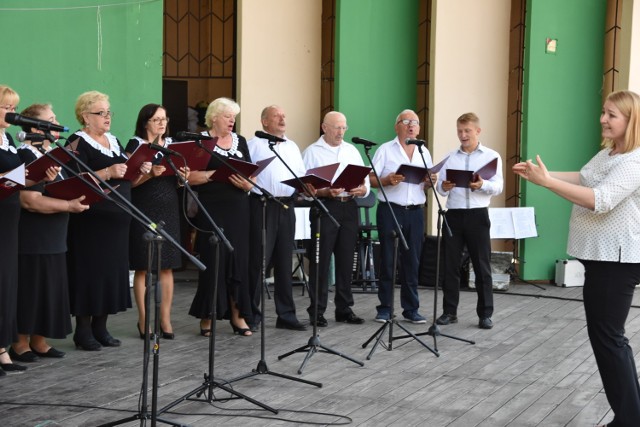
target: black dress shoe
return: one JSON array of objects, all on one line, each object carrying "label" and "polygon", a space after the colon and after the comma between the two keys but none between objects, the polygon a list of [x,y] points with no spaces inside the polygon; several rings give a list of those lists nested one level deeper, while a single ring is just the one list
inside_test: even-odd
[{"label": "black dress shoe", "polygon": [[44,352],[40,352],[36,351],[32,346],[31,349],[37,356],[44,358],[62,358],[64,357],[66,353],[62,351],[58,350],[53,347],[50,347],[48,351],[43,353]]},{"label": "black dress shoe", "polygon": [[294,322],[296,323],[291,322],[287,322],[279,318],[277,318],[276,323],[276,328],[281,329],[285,329],[301,331],[305,331],[307,330],[306,326],[301,323],[298,321]]},{"label": "black dress shoe", "polygon": [[[316,325],[319,327],[326,327],[328,326],[328,322],[324,316],[322,315],[318,315],[316,319]],[[314,320],[311,316],[310,321],[310,323],[313,327],[314,323]]]},{"label": "black dress shoe", "polygon": [[21,362],[26,363],[32,363],[38,361],[40,357],[33,352],[28,350],[20,354],[19,354],[11,347],[8,352],[11,359]]},{"label": "black dress shoe", "polygon": [[0,368],[6,373],[21,373],[26,370],[27,370],[27,367],[20,365],[12,363],[0,363]]},{"label": "black dress shoe", "polygon": [[73,340],[77,349],[80,349],[86,351],[99,351],[102,349],[102,345],[92,337],[81,339],[77,338],[74,336]]},{"label": "black dress shoe", "polygon": [[444,313],[435,321],[439,325],[447,325],[451,324],[459,322],[458,321],[457,316],[451,314]]},{"label": "black dress shoe", "polygon": [[492,329],[493,325],[493,323],[491,319],[489,318],[480,318],[478,326],[481,329]]},{"label": "black dress shoe", "polygon": [[366,321],[364,319],[357,316],[352,312],[351,312],[347,314],[339,314],[341,315],[336,314],[336,322],[342,322],[350,324],[362,324]]},{"label": "black dress shoe", "polygon": [[100,337],[96,336],[95,338],[102,346],[107,347],[118,347],[121,345],[121,341],[113,337],[109,334],[104,335],[106,336]]},{"label": "black dress shoe", "polygon": [[175,338],[175,334],[172,332],[166,332],[163,330],[161,330],[161,335],[163,339],[172,340],[176,339]]}]

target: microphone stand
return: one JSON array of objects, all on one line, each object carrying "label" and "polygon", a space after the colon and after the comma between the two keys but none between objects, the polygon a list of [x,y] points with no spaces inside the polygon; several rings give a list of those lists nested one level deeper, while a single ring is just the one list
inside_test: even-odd
[{"label": "microphone stand", "polygon": [[[381,344],[385,346],[382,342],[385,331],[389,328],[388,343],[386,347],[389,352],[393,349],[393,341],[400,337],[393,337],[393,326],[395,325],[412,337],[428,350],[439,357],[439,353],[435,350],[431,348],[424,342],[395,319],[394,308],[395,302],[395,286],[397,274],[398,242],[399,238],[402,242],[404,250],[409,250],[409,248],[400,226],[382,185],[380,178],[376,170],[369,152],[373,144],[364,143],[365,154],[379,185],[378,188],[382,194],[386,205],[392,217],[395,227],[395,231],[393,234],[394,239],[393,262],[393,269],[391,281],[391,287],[392,289],[390,303],[391,308],[389,318],[366,342],[361,345],[364,349],[371,341],[376,340],[366,360],[370,360],[376,350],[377,346]],[[378,291],[382,288],[381,282]]]},{"label": "microphone stand", "polygon": [[[187,180],[180,175],[170,155],[166,155],[167,162],[176,175],[183,186],[192,197],[207,220],[213,227],[216,232],[211,235],[209,241],[214,251],[214,265],[216,274],[214,275],[211,302],[212,306],[211,319],[211,329],[209,337],[208,372],[204,374],[204,382],[193,390],[184,395],[173,402],[160,409],[159,413],[163,413],[178,405],[180,403],[186,400],[204,401],[210,404],[219,401],[226,401],[232,399],[243,399],[275,414],[279,413],[278,411],[226,385],[229,381],[224,384],[216,380],[214,376],[215,363],[215,341],[217,321],[217,298],[218,278],[220,251],[219,242],[222,240],[228,251],[233,252],[234,248],[226,238],[193,191]],[[213,392],[214,388],[220,388],[235,397],[230,398],[215,398]],[[202,144],[197,141],[197,145],[209,152]],[[199,398],[205,393],[205,399]],[[191,398],[194,394],[197,398]]]},{"label": "microphone stand", "polygon": [[[316,220],[316,225],[317,231],[315,237],[315,261],[316,267],[315,272],[314,307],[312,335],[306,344],[279,356],[277,360],[281,360],[295,353],[302,352],[307,353],[297,373],[302,374],[305,365],[316,352],[323,352],[339,356],[363,367],[364,363],[357,360],[326,346],[321,343],[317,330],[318,305],[319,293],[319,259],[320,247],[321,225],[321,218],[322,214],[331,220],[334,225],[339,228],[340,226],[336,220],[330,213],[324,204],[313,194],[306,192],[312,198],[314,203],[322,213],[318,214]],[[292,174],[303,190],[307,188],[304,183],[281,158],[270,143],[270,148],[278,158],[282,161]]]},{"label": "microphone stand", "polygon": [[[105,198],[114,204],[148,229],[148,233],[157,236],[150,239],[149,244],[150,249],[162,239],[166,240],[185,254],[199,269],[204,270],[206,267],[177,243],[162,227],[162,223],[159,225],[153,222],[129,200],[119,193],[70,150],[62,145],[56,143],[67,155],[103,185],[111,191]],[[145,331],[143,363],[142,405],[137,413],[129,417],[100,425],[102,426],[113,426],[139,419],[142,425],[144,420],[151,419],[153,426],[158,421],[177,426],[183,425],[171,421],[157,418],[158,414],[157,407],[158,365],[160,345],[158,330],[159,324],[156,310],[154,341],[153,349],[154,355],[152,402],[151,413],[147,409],[147,376],[146,365],[148,361],[149,341],[149,316],[145,317]],[[65,164],[47,153],[58,164],[73,175],[79,177],[83,182],[91,187],[96,192],[100,192],[81,175]],[[151,279],[149,271],[146,280],[149,287]],[[47,139],[53,139],[49,132],[45,132]],[[113,199],[112,194],[116,195],[118,202]],[[158,274],[160,266],[160,260],[158,256]],[[148,250],[151,257],[152,250]],[[147,287],[146,294],[149,291]]]},{"label": "microphone stand", "polygon": [[[258,375],[265,374],[313,385],[317,387],[322,387],[321,383],[314,382],[297,378],[269,370],[265,358],[265,331],[264,316],[261,316],[260,325],[260,359],[256,368],[246,374],[231,380],[228,382],[233,382],[252,377]],[[262,262],[260,280],[260,302],[263,312],[265,308],[266,279],[266,213],[267,199],[272,200],[276,200],[273,195],[259,186],[255,185],[262,193],[260,200],[262,205],[261,216],[261,235],[262,257]],[[296,176],[289,166],[275,150],[275,142],[269,141],[269,147],[278,158],[293,175]],[[288,205],[281,203],[284,209],[289,209]]]},{"label": "microphone stand", "polygon": [[[432,324],[426,332],[415,334],[417,336],[429,335],[433,336],[434,347],[437,352],[437,337],[441,336],[465,342],[471,344],[475,344],[474,341],[461,338],[446,334],[441,333],[439,327],[436,322],[439,279],[440,275],[441,243],[441,233],[443,223],[446,228],[447,235],[451,237],[452,234],[442,207],[441,202],[435,189],[435,184],[433,181],[425,160],[423,156],[422,144],[416,144],[425,168],[427,169],[427,176],[431,185],[433,196],[438,206],[438,215],[436,231],[436,241],[437,245],[436,254],[436,270],[434,292],[434,298]],[[400,336],[395,339],[401,339],[408,338],[411,336]]]}]

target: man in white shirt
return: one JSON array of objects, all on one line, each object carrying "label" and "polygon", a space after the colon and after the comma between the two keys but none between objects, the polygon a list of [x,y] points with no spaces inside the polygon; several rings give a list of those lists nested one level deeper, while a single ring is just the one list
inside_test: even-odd
[{"label": "man in white shirt", "polygon": [[372,176],[372,186],[376,188],[382,186],[389,202],[386,203],[382,192],[378,192],[377,224],[381,249],[381,270],[378,294],[380,303],[377,307],[376,321],[383,323],[391,319],[392,312],[394,249],[395,245],[393,233],[397,231],[393,215],[397,219],[408,246],[408,251],[399,244],[397,261],[400,267],[401,303],[405,320],[415,324],[423,324],[427,321],[419,312],[418,282],[419,264],[423,242],[424,228],[424,208],[426,201],[425,187],[430,187],[432,182],[428,179],[418,184],[404,182],[404,176],[396,173],[401,164],[409,164],[421,167],[432,167],[432,160],[429,151],[423,148],[422,158],[418,146],[406,143],[406,139],[416,139],[420,131],[420,123],[417,114],[411,110],[404,110],[397,116],[395,124],[396,138],[380,146],[373,157],[373,165],[380,179],[380,183]]},{"label": "man in white shirt", "polygon": [[[293,203],[294,188],[280,182],[294,177],[284,161],[298,177],[305,174],[305,168],[299,148],[296,143],[285,136],[286,126],[285,112],[278,106],[273,105],[262,109],[261,120],[264,132],[286,140],[274,144],[273,149],[281,156],[283,161],[277,158],[272,160],[266,168],[254,179],[256,183],[290,208],[286,209],[274,200],[267,200],[265,215],[266,238],[265,247],[266,266],[273,265],[274,275],[274,299],[277,313],[276,328],[296,330],[306,330],[306,326],[298,322],[292,291],[292,256],[295,234],[295,215]],[[261,318],[259,306],[262,289],[262,222],[263,204],[260,191],[254,186],[250,199],[251,214],[250,255],[249,277],[255,316],[252,322],[246,320],[255,331]],[[255,162],[275,156],[268,140],[255,137],[247,142],[252,161]]]},{"label": "man in white shirt", "polygon": [[[446,325],[457,322],[457,308],[459,301],[460,275],[460,264],[463,250],[466,244],[474,270],[476,290],[478,297],[476,311],[479,318],[478,328],[490,329],[494,326],[491,317],[494,310],[492,293],[490,225],[488,210],[491,197],[502,193],[503,187],[502,160],[499,153],[481,144],[478,138],[481,131],[479,119],[475,113],[465,113],[457,119],[457,131],[460,147],[449,154],[449,158],[440,172],[436,190],[443,196],[448,196],[446,218],[452,234],[443,233],[443,240],[445,256],[445,276],[443,286],[443,313],[435,322],[440,325]],[[495,159],[497,159],[496,173],[490,179],[483,179],[475,173],[467,187],[460,187],[447,179],[447,170],[454,169],[474,172]]]},{"label": "man in white shirt", "polygon": [[[368,177],[364,183],[353,189],[337,188],[339,189],[326,188],[317,190],[316,196],[324,203],[328,211],[341,226],[337,227],[330,219],[319,211],[317,207],[312,208],[310,213],[311,231],[313,237],[320,231],[320,241],[319,262],[315,262],[315,242],[313,242],[310,257],[310,291],[311,303],[307,311],[312,322],[316,321],[317,326],[324,327],[329,324],[324,316],[328,301],[328,278],[331,254],[334,254],[335,266],[335,321],[361,325],[365,320],[354,314],[351,308],[354,303],[351,288],[353,257],[358,234],[358,209],[354,197],[365,197],[369,191]],[[333,111],[326,114],[322,124],[323,135],[303,152],[305,167],[309,169],[336,163],[341,163],[334,176],[338,176],[348,164],[364,166],[361,155],[355,146],[344,141],[344,135],[348,128],[346,118],[342,113]],[[315,289],[318,284],[318,311],[315,314]],[[316,271],[319,267],[319,284],[316,283]],[[317,220],[320,215],[320,229]]]}]

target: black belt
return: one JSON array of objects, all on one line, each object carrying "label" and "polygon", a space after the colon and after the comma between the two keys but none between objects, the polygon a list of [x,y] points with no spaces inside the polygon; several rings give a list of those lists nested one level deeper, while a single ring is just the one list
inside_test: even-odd
[{"label": "black belt", "polygon": [[413,210],[425,208],[423,204],[407,205],[402,205],[391,202],[389,202],[387,203],[393,207],[394,207],[406,210]]},{"label": "black belt", "polygon": [[326,198],[322,198],[322,200],[327,201],[336,201],[344,203],[345,202],[353,201],[355,197],[351,196],[347,196],[345,197],[340,197]]}]

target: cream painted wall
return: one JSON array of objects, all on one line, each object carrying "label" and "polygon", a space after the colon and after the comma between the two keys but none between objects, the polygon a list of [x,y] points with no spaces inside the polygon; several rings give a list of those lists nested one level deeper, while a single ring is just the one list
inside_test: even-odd
[{"label": "cream painted wall", "polygon": [[[465,112],[475,112],[480,118],[482,131],[480,137],[481,142],[500,153],[505,164],[507,121],[508,66],[510,13],[510,0],[433,0],[430,88],[430,133],[428,137],[434,162],[438,162],[449,152],[459,146],[456,131],[456,119]],[[437,206],[431,202],[431,221],[427,231],[434,231],[437,217]],[[492,206],[504,207],[505,193],[492,199]],[[447,198],[442,198],[443,208]]]},{"label": "cream painted wall", "polygon": [[640,93],[640,2],[632,0],[624,0],[623,4],[622,17],[623,21],[621,34],[622,38],[620,49],[621,66],[619,84],[619,89],[628,89]]},{"label": "cream painted wall", "polygon": [[260,114],[265,106],[276,104],[283,108],[287,116],[287,136],[298,143],[302,149],[318,138],[320,107],[321,34],[322,2],[318,0],[238,0],[238,29],[237,100],[241,107],[238,131],[248,139],[253,137],[255,131],[261,129]]}]

